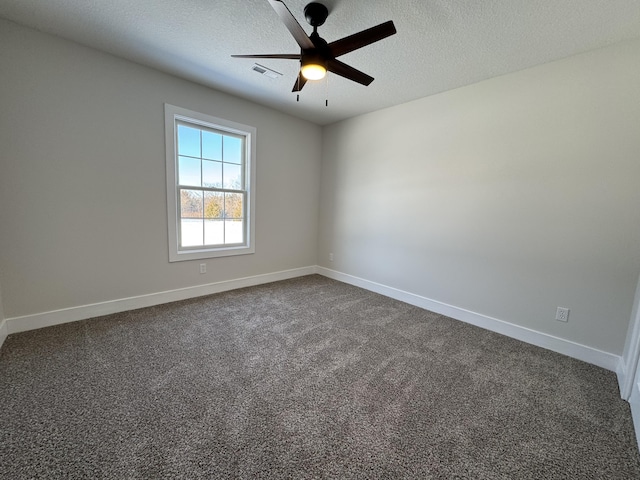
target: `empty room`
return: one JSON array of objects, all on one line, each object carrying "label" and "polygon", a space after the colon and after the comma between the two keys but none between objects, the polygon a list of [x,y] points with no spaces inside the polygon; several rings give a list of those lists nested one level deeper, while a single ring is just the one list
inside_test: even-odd
[{"label": "empty room", "polygon": [[0,479],[310,478],[365,479],[640,479],[640,4],[637,0],[481,1],[250,0],[174,1],[0,0]]}]

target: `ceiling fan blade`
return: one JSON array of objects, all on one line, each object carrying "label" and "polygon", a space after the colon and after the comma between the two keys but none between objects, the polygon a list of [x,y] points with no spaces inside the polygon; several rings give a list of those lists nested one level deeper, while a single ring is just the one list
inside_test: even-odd
[{"label": "ceiling fan blade", "polygon": [[306,84],[307,80],[302,74],[300,71],[293,87],[292,92],[296,92],[301,91],[305,84]]},{"label": "ceiling fan blade", "polygon": [[316,48],[307,34],[284,3],[279,0],[268,0],[271,5],[294,38],[302,50]]},{"label": "ceiling fan blade", "polygon": [[368,45],[383,39],[396,33],[396,29],[392,21],[389,21],[360,32],[330,43],[328,45],[333,56],[337,57],[345,54]]},{"label": "ceiling fan blade", "polygon": [[361,84],[367,86],[374,80],[374,78],[336,59],[330,59],[327,63],[327,70],[344,77],[348,79]]},{"label": "ceiling fan blade", "polygon": [[301,56],[300,54],[254,54],[250,55],[231,55],[231,57],[238,58],[258,58],[279,59],[292,59],[299,60]]}]

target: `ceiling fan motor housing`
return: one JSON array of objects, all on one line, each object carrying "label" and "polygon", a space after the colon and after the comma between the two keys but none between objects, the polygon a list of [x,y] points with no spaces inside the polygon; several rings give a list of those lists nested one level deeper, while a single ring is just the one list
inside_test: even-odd
[{"label": "ceiling fan motor housing", "polygon": [[304,10],[304,14],[307,22],[315,28],[324,24],[328,16],[328,10],[326,6],[320,3],[316,2],[312,2],[305,6]]}]

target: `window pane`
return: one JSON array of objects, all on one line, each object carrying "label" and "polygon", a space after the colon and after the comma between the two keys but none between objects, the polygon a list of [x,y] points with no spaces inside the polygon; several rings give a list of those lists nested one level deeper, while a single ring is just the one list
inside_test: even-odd
[{"label": "window pane", "polygon": [[224,136],[224,147],[223,151],[224,155],[223,161],[233,163],[239,164],[242,163],[242,140],[243,139],[229,136]]},{"label": "window pane", "polygon": [[243,188],[242,181],[242,169],[241,165],[223,163],[223,188],[232,189],[238,190]]},{"label": "window pane", "polygon": [[208,219],[204,221],[205,229],[205,241],[206,245],[220,245],[224,244],[224,220],[208,220]]},{"label": "window pane", "polygon": [[229,219],[239,219],[243,218],[243,194],[229,193],[225,193],[225,207],[224,218]]},{"label": "window pane", "polygon": [[179,184],[187,186],[201,186],[201,161],[198,159],[180,156],[179,159]]},{"label": "window pane", "polygon": [[190,219],[181,219],[181,246],[186,247],[199,246],[203,245],[203,219],[188,218]]},{"label": "window pane", "polygon": [[243,220],[225,220],[225,244],[239,244],[244,242],[243,225]]},{"label": "window pane", "polygon": [[213,187],[222,188],[222,163],[215,161],[203,160],[202,165],[203,182],[203,186],[208,187]]},{"label": "window pane", "polygon": [[182,125],[178,125],[178,154],[183,155],[197,157],[201,157],[200,151],[200,129],[192,128]]},{"label": "window pane", "polygon": [[204,217],[208,219],[223,218],[224,208],[224,193],[212,192],[205,192],[204,201]]},{"label": "window pane", "polygon": [[202,157],[205,158],[215,160],[222,160],[222,135],[206,131],[202,131]]},{"label": "window pane", "polygon": [[180,189],[181,214],[181,218],[203,218],[203,192],[201,191]]}]

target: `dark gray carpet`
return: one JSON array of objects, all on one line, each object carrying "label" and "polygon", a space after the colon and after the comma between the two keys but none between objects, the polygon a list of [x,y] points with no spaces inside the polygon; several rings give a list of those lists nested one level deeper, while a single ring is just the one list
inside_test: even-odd
[{"label": "dark gray carpet", "polygon": [[620,399],[614,373],[319,276],[311,276],[8,336],[0,354],[0,479],[23,479],[288,478],[589,479],[640,479],[640,462],[628,404]]}]

